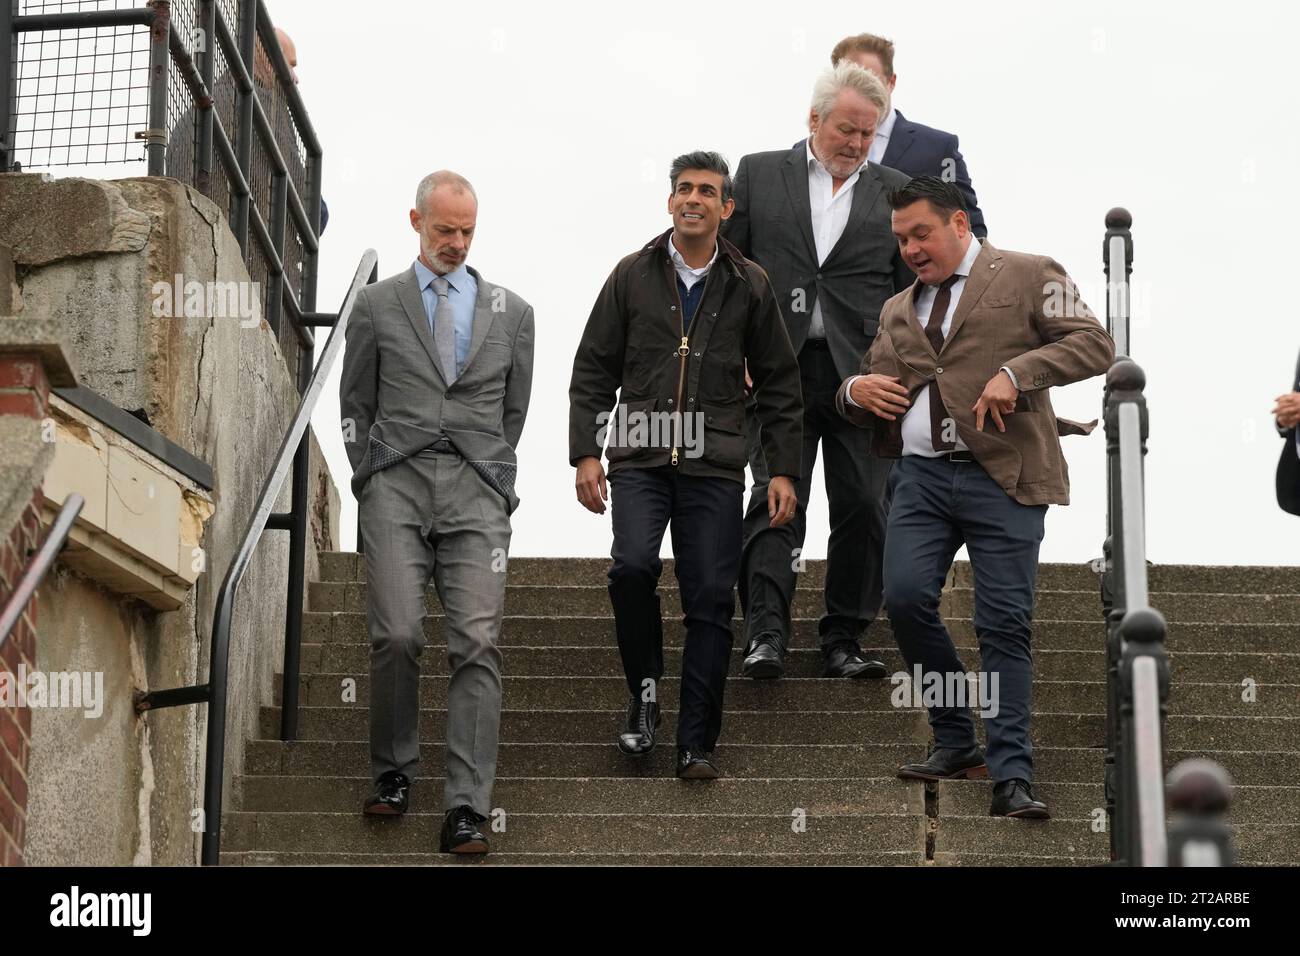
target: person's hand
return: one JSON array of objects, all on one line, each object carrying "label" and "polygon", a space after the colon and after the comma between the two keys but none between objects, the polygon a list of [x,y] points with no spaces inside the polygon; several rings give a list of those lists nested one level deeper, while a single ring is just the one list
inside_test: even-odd
[{"label": "person's hand", "polygon": [[597,514],[603,514],[606,510],[604,502],[608,500],[608,494],[605,473],[598,457],[589,456],[580,459],[577,465],[575,487],[579,502],[590,511]]},{"label": "person's hand", "polygon": [[910,405],[907,389],[901,385],[898,377],[878,374],[869,374],[858,377],[850,386],[849,394],[854,403],[886,420],[892,421],[906,412]]},{"label": "person's hand", "polygon": [[753,381],[748,371],[747,360],[746,360],[744,365],[745,387],[745,392],[747,396],[752,394],[753,388]]},{"label": "person's hand", "polygon": [[986,413],[992,418],[1001,433],[1007,431],[1001,416],[1013,413],[1019,391],[1012,382],[1009,375],[1002,369],[988,381],[980,397],[972,408],[976,417],[976,429],[982,432]]},{"label": "person's hand", "polygon": [[1300,392],[1293,391],[1279,396],[1275,399],[1276,405],[1272,413],[1276,418],[1278,425],[1285,430],[1300,425]]},{"label": "person's hand", "polygon": [[778,527],[792,520],[795,515],[797,506],[797,496],[793,483],[789,477],[781,476],[776,476],[770,479],[768,490],[768,500],[770,527]]}]

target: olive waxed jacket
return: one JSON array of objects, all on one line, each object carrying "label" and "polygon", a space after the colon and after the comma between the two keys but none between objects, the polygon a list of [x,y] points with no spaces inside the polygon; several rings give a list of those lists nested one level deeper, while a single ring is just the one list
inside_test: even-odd
[{"label": "olive waxed jacket", "polygon": [[722,237],[692,324],[685,331],[675,272],[667,247],[671,229],[618,263],[595,301],[575,357],[570,388],[570,464],[590,456],[599,457],[606,442],[610,474],[627,467],[654,467],[675,463],[683,474],[726,478],[743,483],[747,454],[745,415],[745,369],[748,362],[769,474],[799,480],[803,413],[799,366],[766,273]]}]

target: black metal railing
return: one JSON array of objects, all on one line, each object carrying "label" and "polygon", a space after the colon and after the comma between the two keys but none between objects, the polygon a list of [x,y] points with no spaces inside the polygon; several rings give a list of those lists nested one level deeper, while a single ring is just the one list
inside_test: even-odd
[{"label": "black metal railing", "polygon": [[[298,488],[298,477],[307,473],[298,460],[306,447],[308,423],[332,366],[344,347],[344,336],[361,286],[377,280],[377,254],[369,249],[363,255],[337,315],[320,360],[303,391],[302,398],[258,496],[257,503],[217,595],[212,628],[208,680],[205,684],[146,693],[137,697],[137,712],[195,703],[208,703],[204,796],[204,825],[201,860],[204,865],[219,864],[230,639],[234,601],[239,584],[265,529],[291,530],[300,548],[305,548],[305,534],[306,487]],[[282,683],[282,740],[295,737],[298,702],[303,576],[303,563],[299,552],[296,562],[291,559],[289,591],[300,599],[288,602]],[[273,512],[275,502],[283,487],[292,461],[294,472],[293,511]],[[312,320],[323,325],[328,317],[317,315]]]},{"label": "black metal railing", "polygon": [[[1107,280],[1107,327],[1115,342],[1117,356],[1105,379],[1104,418],[1107,447],[1107,531],[1101,563],[1101,594],[1106,623],[1106,742],[1104,785],[1113,863],[1132,866],[1226,865],[1232,859],[1226,815],[1232,789],[1225,772],[1211,761],[1183,761],[1164,779],[1164,723],[1170,695],[1171,675],[1166,646],[1167,625],[1162,614],[1150,606],[1146,555],[1144,461],[1149,430],[1144,371],[1129,357],[1131,324],[1129,287],[1133,261],[1132,217],[1118,207],[1107,214],[1103,256]],[[1166,822],[1166,798],[1173,816]]]},{"label": "black metal railing", "polygon": [[85,502],[81,494],[71,493],[65,499],[41,546],[27,565],[0,612],[0,649],[2,649],[62,549]]}]

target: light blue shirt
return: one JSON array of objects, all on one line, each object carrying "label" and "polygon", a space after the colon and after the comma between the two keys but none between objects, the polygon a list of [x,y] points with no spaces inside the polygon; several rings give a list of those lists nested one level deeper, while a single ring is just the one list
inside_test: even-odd
[{"label": "light blue shirt", "polygon": [[[468,271],[466,265],[462,264],[455,270],[445,275],[449,285],[448,300],[453,313],[455,353],[457,368],[457,377],[461,374],[467,361],[472,338],[474,313],[477,294],[477,284],[474,278]],[[422,298],[431,335],[434,335],[434,318],[439,298],[431,283],[437,276],[417,258],[413,264]]]}]

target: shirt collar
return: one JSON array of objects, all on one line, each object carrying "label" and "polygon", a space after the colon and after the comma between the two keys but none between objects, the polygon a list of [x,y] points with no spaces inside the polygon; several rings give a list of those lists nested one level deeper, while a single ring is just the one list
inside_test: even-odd
[{"label": "shirt collar", "polygon": [[[811,148],[811,132],[805,141],[805,143],[808,163],[810,167],[814,166],[830,175],[829,171],[819,159],[814,154]],[[861,164],[847,179],[859,173],[867,166],[869,161],[864,153]]]},{"label": "shirt collar", "polygon": [[955,274],[968,277],[972,271],[974,263],[980,252],[981,248],[981,244],[979,240],[973,233],[969,233],[969,245],[963,258],[955,270]]},{"label": "shirt collar", "polygon": [[715,241],[715,249],[713,255],[709,261],[702,267],[697,268],[689,266],[674,245],[670,234],[667,241],[670,257],[674,264],[687,269],[694,273],[702,274],[708,271],[716,260],[718,255],[718,246]]},{"label": "shirt collar", "polygon": [[890,110],[885,119],[878,127],[875,133],[875,138],[889,139],[897,119],[897,112],[891,104]]},{"label": "shirt collar", "polygon": [[[444,275],[448,282],[451,289],[460,293],[468,288],[468,277],[467,264],[463,263],[456,269]],[[417,279],[418,288],[423,292],[437,276],[434,272],[427,267],[418,257],[413,264]]]}]

